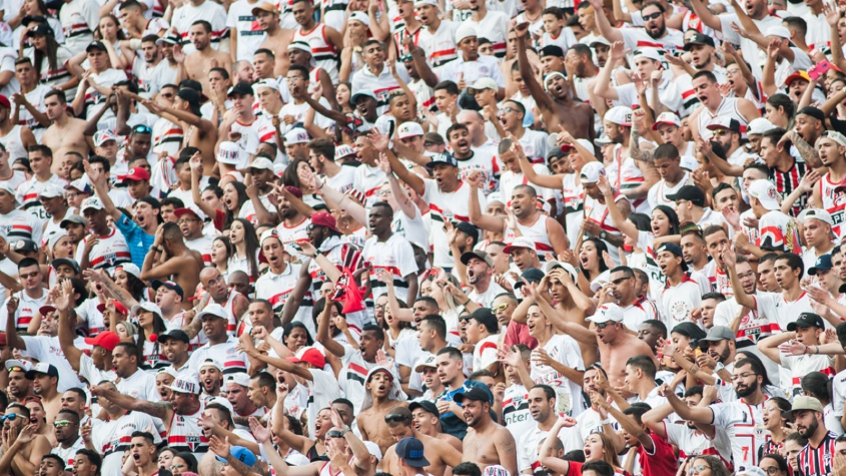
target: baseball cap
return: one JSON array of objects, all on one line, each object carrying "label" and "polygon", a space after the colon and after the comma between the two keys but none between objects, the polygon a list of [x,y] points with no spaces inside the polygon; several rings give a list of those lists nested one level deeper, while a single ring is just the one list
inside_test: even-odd
[{"label": "baseball cap", "polygon": [[320,369],[324,368],[326,364],[325,356],[317,349],[313,347],[307,346],[297,351],[296,355],[287,357],[287,361],[294,363],[308,363]]},{"label": "baseball cap", "polygon": [[[401,440],[396,444],[395,451],[397,455],[409,466],[417,468],[422,468],[430,465],[429,461],[425,458],[424,451],[424,445],[419,439],[412,437],[408,437]],[[432,0],[417,0],[415,4],[431,4]]]},{"label": "baseball cap", "polygon": [[238,372],[227,375],[225,379],[225,384],[234,383],[243,387],[248,387],[249,385],[250,376],[243,372]]},{"label": "baseball cap", "polygon": [[440,412],[438,411],[437,407],[433,402],[426,400],[412,402],[408,407],[409,411],[413,412],[417,409],[421,409],[432,414],[436,416],[440,416]]},{"label": "baseball cap", "polygon": [[140,311],[144,311],[151,312],[160,316],[162,316],[162,312],[160,308],[155,304],[149,301],[145,301],[135,305],[131,307],[131,312],[133,316],[137,316]]},{"label": "baseball cap", "polygon": [[696,33],[684,46],[684,51],[690,51],[693,45],[697,44],[702,45],[707,45],[713,47],[715,47],[714,39],[709,36],[701,33]]},{"label": "baseball cap", "polygon": [[80,212],[83,212],[88,209],[99,210],[104,210],[104,207],[102,203],[99,198],[95,196],[92,196],[85,199],[82,203],[80,207]]},{"label": "baseball cap", "polygon": [[795,412],[802,411],[806,411],[823,412],[823,408],[820,401],[816,398],[802,395],[794,398],[791,410],[784,412],[784,416],[791,419],[795,414]]},{"label": "baseball cap", "polygon": [[789,29],[779,24],[779,25],[770,26],[766,31],[765,36],[775,36],[780,37],[786,39],[790,39],[791,35]]},{"label": "baseball cap", "polygon": [[288,45],[287,50],[289,51],[295,49],[306,52],[313,55],[310,44],[304,41],[291,41]]},{"label": "baseball cap", "polygon": [[652,130],[656,130],[661,125],[674,125],[678,127],[681,127],[681,122],[678,116],[672,112],[667,111],[660,113],[652,126]]},{"label": "baseball cap", "polygon": [[486,252],[479,250],[474,250],[463,253],[460,258],[462,264],[467,265],[472,258],[477,258],[482,261],[486,263],[489,267],[493,268],[493,262]]},{"label": "baseball cap", "polygon": [[[252,85],[254,92],[257,88],[264,87],[269,88],[278,91],[279,89],[279,85],[277,80],[273,78],[265,78],[258,81]],[[268,5],[270,4],[262,3]]]},{"label": "baseball cap", "polygon": [[799,316],[795,321],[787,324],[787,331],[795,331],[799,327],[816,327],[820,329],[824,329],[825,325],[821,317],[815,313],[803,312]]},{"label": "baseball cap", "polygon": [[356,154],[355,148],[347,144],[342,144],[335,147],[335,155],[334,160],[338,160],[345,157]]},{"label": "baseball cap", "polygon": [[124,263],[119,266],[115,269],[122,269],[125,273],[133,275],[135,277],[140,279],[141,271],[139,267],[133,263]]},{"label": "baseball cap", "polygon": [[[576,142],[584,147],[593,154],[595,154],[595,147],[593,143],[586,139],[576,139]],[[570,151],[572,149],[576,149],[575,145],[567,143],[565,143],[560,146],[560,150],[565,153]]]},{"label": "baseball cap", "polygon": [[643,57],[648,58],[655,61],[660,61],[664,60],[662,50],[652,47],[645,47],[637,49],[633,52],[633,58]]},{"label": "baseball cap", "polygon": [[495,314],[490,308],[480,307],[474,311],[469,315],[468,319],[473,319],[489,328],[498,328],[498,321]]},{"label": "baseball cap", "polygon": [[169,33],[165,36],[157,39],[156,42],[157,46],[160,46],[164,43],[168,43],[172,45],[181,44],[182,41],[180,35]]},{"label": "baseball cap", "polygon": [[85,338],[84,342],[89,345],[102,347],[108,351],[113,351],[116,346],[120,341],[120,337],[112,331],[104,331],[91,338]]},{"label": "baseball cap", "polygon": [[[253,452],[242,446],[232,446],[230,450],[230,456],[246,465],[248,467],[252,467],[256,461],[256,457]],[[216,455],[216,459],[221,462],[226,463],[227,459]]]},{"label": "baseball cap", "polygon": [[754,119],[748,123],[747,130],[748,135],[757,135],[764,134],[765,132],[778,128],[767,119],[762,117]]},{"label": "baseball cap", "polygon": [[278,15],[280,13],[277,7],[270,3],[266,2],[262,2],[252,8],[251,13],[255,16],[260,11],[264,11],[276,14]]},{"label": "baseball cap", "polygon": [[[562,57],[566,55],[563,50],[560,46],[554,45],[547,45],[540,49],[540,56],[541,58],[549,56],[556,57]],[[543,79],[546,80],[548,76]]]},{"label": "baseball cap", "polygon": [[461,393],[456,394],[453,398],[455,402],[460,404],[466,400],[479,401],[485,402],[492,403],[492,396],[490,392],[483,389],[475,386]]},{"label": "baseball cap", "polygon": [[96,147],[102,146],[105,142],[112,141],[116,141],[117,139],[116,135],[109,129],[101,129],[94,133],[93,141]]},{"label": "baseball cap", "polygon": [[144,168],[140,167],[135,167],[130,169],[127,174],[119,177],[122,182],[129,181],[139,181],[150,180],[150,175],[148,171]]},{"label": "baseball cap", "polygon": [[840,146],[846,146],[846,136],[838,131],[832,130],[826,130],[821,134],[821,138],[822,137],[828,138],[834,141]]},{"label": "baseball cap", "polygon": [[609,40],[601,36],[600,36],[591,40],[590,44],[588,46],[592,47],[590,48],[595,48],[595,45],[600,45],[611,46],[611,44]]},{"label": "baseball cap", "polygon": [[207,367],[213,367],[217,369],[221,372],[223,371],[223,367],[217,360],[210,358],[204,360],[199,367],[199,369],[201,369]]},{"label": "baseball cap", "polygon": [[226,310],[219,304],[215,303],[211,303],[205,307],[203,311],[199,313],[198,317],[201,321],[205,316],[210,316],[228,320],[228,316]]},{"label": "baseball cap", "polygon": [[788,76],[785,80],[784,83],[785,86],[789,86],[792,82],[799,79],[804,80],[807,82],[810,82],[810,78],[809,74],[805,71],[796,71]]},{"label": "baseball cap", "polygon": [[288,131],[284,136],[284,142],[287,144],[293,144],[306,143],[310,141],[309,133],[303,128],[299,127],[295,127]]},{"label": "baseball cap", "polygon": [[89,52],[93,49],[97,49],[103,51],[107,51],[107,49],[104,44],[100,41],[94,41],[90,42],[87,46],[85,52]]},{"label": "baseball cap", "polygon": [[217,159],[219,163],[230,165],[240,165],[241,161],[240,157],[241,149],[237,143],[229,141],[222,141],[219,145],[219,151],[218,149]]},{"label": "baseball cap", "polygon": [[812,267],[808,268],[807,273],[810,275],[816,275],[820,271],[827,271],[833,269],[833,265],[830,253],[817,257],[814,265]]},{"label": "baseball cap", "polygon": [[370,90],[361,90],[352,95],[350,102],[352,104],[356,104],[359,98],[369,97],[377,101],[378,99],[374,92]]},{"label": "baseball cap", "polygon": [[52,250],[61,238],[69,235],[63,228],[59,228],[49,232],[46,234],[47,249]]},{"label": "baseball cap", "polygon": [[698,187],[691,185],[687,185],[682,187],[674,194],[667,195],[667,199],[673,201],[686,200],[692,202],[695,206],[704,207],[705,205],[705,197],[703,192]]},{"label": "baseball cap", "polygon": [[65,229],[68,224],[78,224],[87,227],[87,220],[81,215],[74,214],[72,215],[66,215],[64,219],[60,222],[60,227]]},{"label": "baseball cap", "polygon": [[93,195],[92,189],[89,183],[85,177],[83,177],[76,180],[72,181],[67,185],[65,185],[64,189],[67,190],[73,189],[79,192],[84,193],[88,195]]},{"label": "baseball cap", "polygon": [[49,26],[45,23],[42,23],[27,31],[26,36],[30,38],[38,35],[51,36],[55,36],[54,30]]},{"label": "baseball cap", "polygon": [[497,84],[492,78],[486,77],[482,77],[475,81],[467,90],[470,95],[474,95],[479,92],[485,89],[492,89],[496,91],[499,89]]},{"label": "baseball cap", "polygon": [[[430,355],[419,358],[416,362],[414,367],[414,371],[420,373],[426,367],[430,368],[437,369],[436,356],[432,354],[428,354]],[[409,410],[413,410],[409,406]]]},{"label": "baseball cap", "polygon": [[333,231],[338,232],[336,222],[334,216],[327,212],[317,212],[311,216],[311,222],[312,226],[321,226],[326,227]]},{"label": "baseball cap", "polygon": [[362,11],[355,11],[348,16],[348,21],[357,21],[369,28],[370,22],[368,14]]},{"label": "baseball cap", "polygon": [[59,377],[58,371],[56,367],[51,364],[45,362],[41,362],[36,364],[29,370],[25,373],[25,378],[29,380],[34,380],[36,374],[43,374],[47,375],[51,377]]},{"label": "baseball cap", "polygon": [[766,210],[778,210],[780,207],[777,197],[777,191],[774,184],[763,179],[753,181],[748,188],[747,193],[749,196],[757,199]]},{"label": "baseball cap", "polygon": [[70,266],[77,274],[82,273],[79,265],[74,259],[64,258],[58,258],[53,260],[51,264],[54,269],[58,269],[59,266],[64,265]]},{"label": "baseball cap", "polygon": [[251,85],[248,83],[241,81],[236,84],[229,89],[226,96],[230,97],[234,95],[253,95],[253,91]]},{"label": "baseball cap", "polygon": [[624,313],[621,307],[613,303],[605,303],[598,308],[594,315],[587,318],[584,320],[598,324],[602,324],[608,322],[622,322],[624,318]]},{"label": "baseball cap", "polygon": [[568,273],[569,273],[574,282],[577,282],[577,273],[574,267],[570,264],[565,262],[561,262],[556,260],[550,260],[545,263],[543,270],[545,274],[549,274],[552,270],[556,268],[560,268],[564,269]]},{"label": "baseball cap", "polygon": [[206,215],[195,206],[197,205],[192,204],[187,207],[178,208],[174,210],[174,214],[177,218],[177,219],[185,215],[190,214],[201,220],[205,219]]},{"label": "baseball cap", "polygon": [[656,255],[662,252],[669,252],[678,257],[684,257],[680,246],[674,243],[664,243],[655,250]]},{"label": "baseball cap", "polygon": [[207,405],[214,404],[221,405],[232,413],[235,411],[232,405],[225,397],[221,396],[216,397],[212,398],[207,401]]},{"label": "baseball cap", "polygon": [[16,242],[12,248],[15,252],[38,252],[39,248],[38,244],[33,241],[28,239],[21,239]]},{"label": "baseball cap", "polygon": [[539,269],[535,268],[528,268],[521,273],[521,279],[519,279],[513,284],[514,289],[518,289],[527,283],[525,282],[534,283],[539,283],[543,279],[545,275],[543,271]]},{"label": "baseball cap", "polygon": [[397,131],[397,135],[399,139],[403,139],[411,137],[419,136],[423,136],[425,133],[422,127],[419,123],[411,121],[401,123]]},{"label": "baseball cap", "polygon": [[597,183],[600,176],[605,176],[606,172],[605,168],[603,164],[597,161],[588,162],[582,167],[580,175],[582,183]]},{"label": "baseball cap", "polygon": [[[129,310],[121,303],[118,301],[114,301],[115,311],[124,316],[126,316],[129,314]],[[106,309],[106,303],[101,303],[97,305],[97,310],[102,313],[104,313]]]},{"label": "baseball cap", "polygon": [[503,253],[509,254],[516,248],[526,248],[536,252],[537,251],[535,242],[525,237],[517,237],[503,249]]},{"label": "baseball cap", "polygon": [[176,378],[170,386],[169,389],[177,393],[200,394],[200,385],[198,379],[195,375],[183,375]]},{"label": "baseball cap", "polygon": [[177,96],[188,103],[191,108],[192,112],[196,115],[201,115],[200,111],[200,107],[202,102],[202,98],[199,92],[195,89],[188,87],[182,87],[177,91]]},{"label": "baseball cap", "polygon": [[27,360],[10,359],[6,360],[5,364],[7,371],[12,371],[12,369],[17,368],[21,371],[25,372],[25,373],[33,369],[33,363]]},{"label": "baseball cap", "polygon": [[445,152],[446,153],[432,153],[426,154],[430,157],[430,161],[426,165],[427,169],[433,169],[437,164],[442,163],[450,165],[455,167],[459,167],[457,161],[453,155],[449,153]]},{"label": "baseball cap", "polygon": [[799,214],[797,218],[800,222],[804,223],[810,219],[816,219],[832,226],[834,225],[833,220],[830,214],[826,211],[822,209],[816,209],[813,208],[804,210]]},{"label": "baseball cap", "polygon": [[265,170],[273,170],[273,164],[268,158],[264,157],[257,157],[248,165],[248,169]]},{"label": "baseball cap", "polygon": [[626,127],[632,126],[632,109],[624,106],[614,106],[605,113],[604,118],[608,122]]},{"label": "baseball cap", "polygon": [[38,195],[42,198],[52,198],[63,197],[64,193],[64,188],[54,183],[48,183],[41,191]]},{"label": "baseball cap", "polygon": [[713,326],[708,332],[707,336],[699,340],[702,340],[711,342],[715,342],[723,340],[730,340],[735,341],[736,337],[734,331],[730,328],[726,326]]},{"label": "baseball cap", "polygon": [[730,116],[720,116],[715,119],[709,124],[705,127],[709,130],[729,130],[737,132],[740,132],[740,124],[738,120],[734,119]]},{"label": "baseball cap", "polygon": [[174,291],[181,297],[184,299],[184,291],[182,287],[178,284],[172,281],[153,280],[151,283],[153,289],[156,290],[163,286],[168,289]]}]

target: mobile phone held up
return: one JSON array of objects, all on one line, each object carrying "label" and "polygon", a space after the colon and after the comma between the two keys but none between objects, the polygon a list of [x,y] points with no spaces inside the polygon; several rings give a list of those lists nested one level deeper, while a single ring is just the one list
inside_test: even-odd
[{"label": "mobile phone held up", "polygon": [[811,80],[817,80],[821,76],[822,76],[831,69],[833,65],[827,60],[823,60],[815,65],[812,69],[808,70],[808,74]]}]

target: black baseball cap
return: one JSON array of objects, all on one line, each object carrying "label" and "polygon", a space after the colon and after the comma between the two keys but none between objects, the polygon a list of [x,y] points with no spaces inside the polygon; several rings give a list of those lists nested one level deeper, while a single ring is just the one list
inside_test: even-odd
[{"label": "black baseball cap", "polygon": [[153,289],[157,291],[159,287],[163,286],[167,288],[176,292],[180,297],[184,299],[184,292],[180,285],[172,281],[153,280],[151,283]]},{"label": "black baseball cap", "polygon": [[47,18],[42,15],[26,15],[21,21],[22,26],[28,26],[30,23],[35,22],[42,24],[47,24]]},{"label": "black baseball cap", "polygon": [[138,201],[144,202],[148,204],[155,209],[161,209],[161,202],[152,196],[149,195],[139,198]]},{"label": "black baseball cap", "polygon": [[227,94],[228,98],[234,95],[254,95],[251,85],[247,83],[242,81],[243,82],[239,82],[230,88]]},{"label": "black baseball cap", "polygon": [[174,339],[179,340],[186,343],[190,343],[190,338],[185,332],[180,329],[172,329],[168,331],[157,336],[157,341],[160,343],[164,343],[168,339]]},{"label": "black baseball cap", "polygon": [[49,26],[45,23],[42,23],[31,29],[27,32],[26,36],[31,38],[38,35],[51,36],[55,36],[54,30]]},{"label": "black baseball cap", "polygon": [[413,402],[408,406],[408,410],[412,412],[419,408],[434,415],[435,416],[440,417],[440,413],[437,407],[433,402],[426,400],[422,401],[417,401]]},{"label": "black baseball cap", "polygon": [[493,268],[493,263],[491,259],[486,252],[479,250],[473,250],[465,252],[461,255],[460,260],[462,264],[467,265],[472,258],[477,258],[482,261],[486,263],[489,267]]},{"label": "black baseball cap", "polygon": [[[538,283],[543,279],[545,275],[543,271],[539,269],[535,268],[528,268],[521,273],[521,278],[523,278],[530,283]],[[515,283],[513,287],[517,290],[525,284],[523,279],[518,279]]]},{"label": "black baseball cap", "polygon": [[492,396],[490,392],[486,391],[479,387],[475,387],[475,386],[464,392],[456,394],[453,398],[455,402],[459,403],[459,404],[466,400],[480,401],[485,402],[492,403]]},{"label": "black baseball cap", "polygon": [[685,200],[689,201],[695,205],[701,207],[705,207],[705,195],[698,187],[691,185],[682,186],[675,194],[668,195],[667,199],[672,201]]},{"label": "black baseball cap", "polygon": [[547,56],[560,57],[564,57],[565,54],[562,48],[556,45],[548,45],[541,48],[539,56],[542,58]]},{"label": "black baseball cap", "polygon": [[93,49],[98,49],[102,51],[107,51],[107,49],[104,44],[100,41],[92,41],[86,48],[86,52],[90,52]]},{"label": "black baseball cap", "polygon": [[684,46],[684,50],[689,52],[694,44],[705,45],[715,47],[715,44],[713,38],[707,35],[696,33]]},{"label": "black baseball cap", "polygon": [[787,331],[795,331],[799,327],[816,327],[820,329],[826,328],[822,319],[819,315],[813,313],[807,312],[801,313],[796,321],[787,324]]}]

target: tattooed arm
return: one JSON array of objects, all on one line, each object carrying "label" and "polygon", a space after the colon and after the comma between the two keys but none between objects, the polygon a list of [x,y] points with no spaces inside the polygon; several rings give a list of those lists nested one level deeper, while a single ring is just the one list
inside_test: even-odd
[{"label": "tattooed arm", "polygon": [[800,155],[806,163],[814,169],[824,167],[815,148],[799,136],[799,135],[794,129],[785,134],[783,138],[779,142],[780,146],[788,140],[793,143]]}]

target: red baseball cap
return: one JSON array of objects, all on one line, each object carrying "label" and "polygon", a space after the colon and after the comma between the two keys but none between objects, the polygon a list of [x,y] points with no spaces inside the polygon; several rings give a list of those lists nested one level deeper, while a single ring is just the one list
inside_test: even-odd
[{"label": "red baseball cap", "polygon": [[8,109],[11,109],[11,105],[10,101],[7,96],[3,95],[0,95],[0,105],[1,105]]},{"label": "red baseball cap", "polygon": [[[129,312],[127,308],[121,303],[117,301],[114,302],[115,310],[123,316],[127,316]],[[97,305],[97,310],[102,313],[106,310],[106,303],[101,303]]]},{"label": "red baseball cap", "polygon": [[326,361],[324,355],[317,349],[313,347],[303,347],[297,352],[295,356],[287,357],[287,361],[294,363],[303,363],[301,362],[309,363],[316,367],[321,369],[325,367]]},{"label": "red baseball cap", "polygon": [[330,213],[326,212],[318,212],[311,215],[311,224],[314,226],[321,226],[326,227],[336,232],[340,233],[336,227],[336,221],[334,217]]},{"label": "red baseball cap", "polygon": [[116,346],[120,341],[120,337],[116,334],[110,331],[106,331],[99,333],[96,337],[90,338],[84,338],[85,343],[94,346],[99,346],[109,351],[113,351]]},{"label": "red baseball cap", "polygon": [[120,176],[119,179],[123,181],[131,180],[136,181],[150,180],[150,176],[149,172],[145,169],[140,167],[135,167],[130,169],[127,175]]}]

